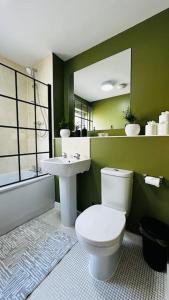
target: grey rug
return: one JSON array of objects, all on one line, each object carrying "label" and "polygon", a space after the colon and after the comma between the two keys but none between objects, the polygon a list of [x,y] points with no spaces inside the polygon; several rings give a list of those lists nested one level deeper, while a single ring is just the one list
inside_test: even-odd
[{"label": "grey rug", "polygon": [[9,300],[16,300],[25,299],[41,282],[72,247],[76,243],[76,239],[63,232],[56,231],[56,228],[37,218],[29,222],[22,225],[10,232],[0,238],[0,299]]}]

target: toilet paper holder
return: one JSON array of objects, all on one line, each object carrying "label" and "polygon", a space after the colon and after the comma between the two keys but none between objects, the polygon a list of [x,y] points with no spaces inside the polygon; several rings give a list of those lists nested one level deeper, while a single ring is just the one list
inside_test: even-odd
[{"label": "toilet paper holder", "polygon": [[[158,177],[160,180],[160,184],[163,183],[164,179],[164,176],[158,176]],[[151,176],[147,174],[143,174],[144,179],[146,176]],[[154,177],[153,175],[152,177]]]}]

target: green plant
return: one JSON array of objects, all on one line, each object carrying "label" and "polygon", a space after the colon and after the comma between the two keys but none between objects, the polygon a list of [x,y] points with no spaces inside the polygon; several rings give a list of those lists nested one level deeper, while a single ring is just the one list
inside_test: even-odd
[{"label": "green plant", "polygon": [[69,122],[67,122],[63,119],[60,123],[59,121],[59,128],[62,129],[69,129]]},{"label": "green plant", "polygon": [[88,131],[88,135],[89,137],[93,137],[97,136],[97,132],[95,131]]},{"label": "green plant", "polygon": [[131,112],[129,107],[123,112],[124,114],[124,119],[130,123],[135,123],[136,119],[136,118]]}]

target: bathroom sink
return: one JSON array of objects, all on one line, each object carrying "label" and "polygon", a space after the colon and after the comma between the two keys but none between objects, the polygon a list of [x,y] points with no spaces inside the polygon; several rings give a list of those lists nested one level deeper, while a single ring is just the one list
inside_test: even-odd
[{"label": "bathroom sink", "polygon": [[77,174],[82,173],[89,170],[91,161],[90,159],[83,159],[70,158],[72,159],[61,157],[56,157],[52,158],[46,159],[41,162],[42,164],[42,171],[46,173],[48,173],[52,175],[55,175],[63,177],[69,177]]},{"label": "bathroom sink", "polygon": [[76,179],[76,175],[84,172],[89,170],[91,161],[90,159],[80,158],[81,159],[73,158],[56,157],[47,159],[41,161],[42,171],[49,174],[59,176],[60,203],[61,211],[61,221],[64,226],[74,226],[75,221],[77,217],[77,196]]}]

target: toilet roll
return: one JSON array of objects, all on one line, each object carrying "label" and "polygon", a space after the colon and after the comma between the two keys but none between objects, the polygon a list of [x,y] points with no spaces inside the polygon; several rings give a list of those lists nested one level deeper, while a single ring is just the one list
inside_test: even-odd
[{"label": "toilet roll", "polygon": [[146,176],[145,179],[145,183],[151,185],[155,186],[159,188],[160,186],[160,178],[153,177],[149,176]]}]

